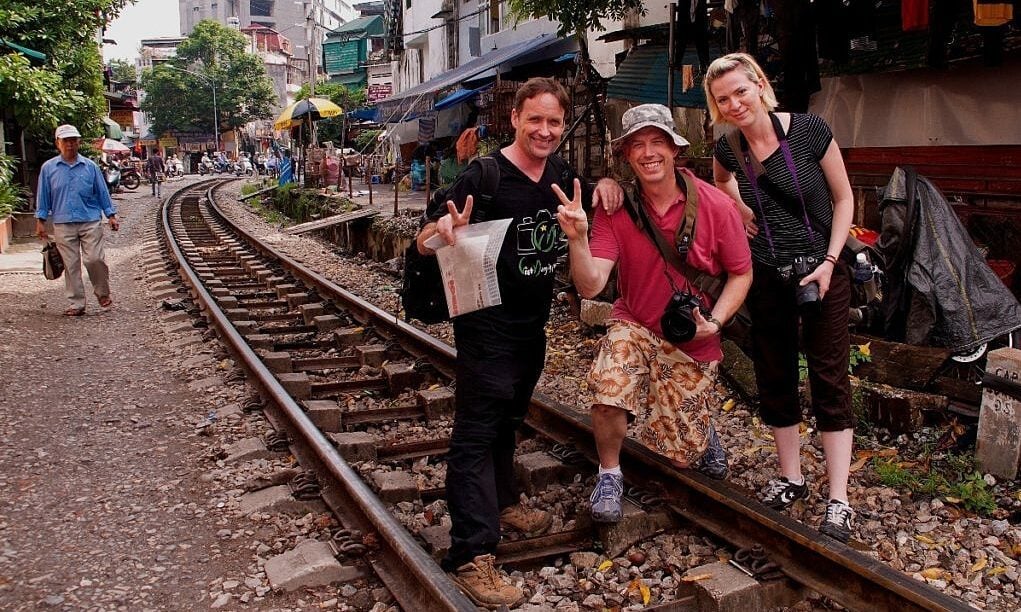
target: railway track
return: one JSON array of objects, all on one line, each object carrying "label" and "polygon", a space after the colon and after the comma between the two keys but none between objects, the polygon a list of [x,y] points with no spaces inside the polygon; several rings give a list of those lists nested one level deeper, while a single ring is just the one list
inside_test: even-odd
[{"label": "railway track", "polygon": [[[361,532],[363,557],[405,610],[474,610],[474,606],[442,572],[423,543],[394,516],[393,504],[405,501],[428,503],[444,496],[441,482],[410,478],[409,464],[427,465],[445,452],[453,406],[452,381],[455,354],[452,348],[338,286],[230,223],[214,204],[215,184],[201,183],[178,192],[163,206],[161,224],[166,249],[201,314],[246,371],[266,416],[301,464],[316,474],[299,483],[303,493],[322,496],[346,529]],[[709,532],[735,550],[738,559],[754,551],[757,569],[768,568],[767,577],[806,587],[855,610],[965,610],[968,606],[800,523],[761,505],[744,492],[689,470],[677,470],[640,445],[627,440],[622,460],[631,488],[629,503],[639,511],[659,513],[683,524]],[[536,395],[525,424],[532,438],[528,448],[555,459],[557,474],[590,474],[596,455],[588,419],[579,409]],[[500,562],[527,565],[592,547],[593,529],[582,511],[560,523],[565,528],[544,536],[511,538],[497,549]],[[405,476],[373,480],[351,465],[364,460]],[[694,610],[692,592],[677,588],[676,597],[655,609]],[[419,423],[410,434],[393,435],[392,423]]]}]

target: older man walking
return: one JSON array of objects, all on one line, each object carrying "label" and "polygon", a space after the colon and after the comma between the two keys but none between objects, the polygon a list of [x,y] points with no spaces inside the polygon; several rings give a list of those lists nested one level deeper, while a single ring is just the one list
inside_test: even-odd
[{"label": "older man walking", "polygon": [[52,220],[54,239],[65,265],[65,287],[70,306],[63,314],[67,316],[83,316],[87,308],[81,270],[83,262],[100,305],[105,308],[112,304],[109,285],[109,272],[104,253],[104,237],[101,218],[105,214],[113,231],[119,230],[119,221],[100,169],[93,161],[78,154],[81,136],[75,126],[66,124],[58,127],[55,132],[56,147],[61,154],[44,163],[41,169],[37,192],[36,233],[42,240],[49,240],[45,221]]}]

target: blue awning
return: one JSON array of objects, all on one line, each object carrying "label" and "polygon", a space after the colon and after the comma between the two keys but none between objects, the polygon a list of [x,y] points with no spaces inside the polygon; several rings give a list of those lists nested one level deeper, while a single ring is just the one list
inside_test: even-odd
[{"label": "blue awning", "polygon": [[[668,50],[666,45],[649,44],[635,47],[617,69],[617,74],[608,81],[606,97],[642,103],[654,103],[665,104],[667,99]],[[682,72],[678,67],[674,72],[674,91],[672,107],[706,108],[706,103],[702,83],[702,75],[697,75],[691,88],[683,92]],[[682,64],[698,65],[697,53],[692,49],[685,54]]]},{"label": "blue awning", "polygon": [[488,85],[475,89],[459,89],[438,101],[434,105],[434,110],[442,110],[470,100],[489,87]]},{"label": "blue awning", "polygon": [[347,112],[347,118],[356,120],[378,122],[378,109],[374,108],[360,108]]},{"label": "blue awning", "polygon": [[435,95],[453,87],[485,71],[508,64],[527,55],[532,56],[536,51],[550,46],[562,40],[554,35],[547,33],[536,38],[516,43],[494,50],[409,89],[397,93],[377,103],[381,115],[391,122],[400,120],[404,116],[412,112],[419,113],[433,109]]}]

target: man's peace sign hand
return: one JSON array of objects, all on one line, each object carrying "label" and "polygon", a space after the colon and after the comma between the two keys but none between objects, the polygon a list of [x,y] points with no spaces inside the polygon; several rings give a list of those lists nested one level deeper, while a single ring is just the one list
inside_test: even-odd
[{"label": "man's peace sign hand", "polygon": [[473,196],[468,195],[466,199],[464,208],[462,212],[458,212],[456,204],[451,200],[447,201],[448,214],[440,218],[437,222],[437,231],[447,244],[454,245],[456,240],[454,232],[454,228],[468,224],[470,219],[473,205]]},{"label": "man's peace sign hand", "polygon": [[562,204],[558,208],[557,219],[568,240],[574,240],[580,237],[587,237],[588,225],[588,218],[582,207],[582,193],[580,180],[575,178],[573,182],[573,199],[569,199],[558,184],[553,184],[552,189]]}]

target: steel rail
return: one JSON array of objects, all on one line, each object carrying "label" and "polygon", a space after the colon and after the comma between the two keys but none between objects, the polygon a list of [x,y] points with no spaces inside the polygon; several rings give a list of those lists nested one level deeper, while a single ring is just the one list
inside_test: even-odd
[{"label": "steel rail", "polygon": [[[474,611],[478,608],[463,594],[436,563],[393,516],[386,507],[339,454],[267,368],[218,306],[215,300],[205,288],[175,241],[169,213],[171,203],[184,198],[182,192],[164,204],[161,216],[168,248],[177,263],[182,277],[190,286],[194,297],[226,346],[253,376],[253,381],[279,411],[279,419],[274,419],[288,431],[296,445],[295,451],[302,463],[314,465],[325,482],[322,487],[322,496],[340,517],[348,517],[357,524],[344,526],[359,529],[366,533],[377,532],[379,549],[370,553],[368,558],[377,574],[405,610],[441,610]],[[212,203],[213,188],[209,188],[205,197]]]},{"label": "steel rail", "polygon": [[[759,544],[790,578],[853,610],[886,610],[893,612],[916,610],[971,610],[968,605],[904,574],[781,513],[768,508],[730,484],[714,481],[692,470],[678,470],[653,452],[632,440],[626,440],[621,459],[630,481],[648,488],[659,488],[674,511],[737,548]],[[407,333],[413,346],[445,372],[453,372],[456,350],[400,320],[396,316],[343,289],[265,244],[232,222],[213,205],[218,216],[265,254],[279,259],[292,274],[325,291],[321,293],[357,310],[366,318],[361,323],[385,326],[403,344]],[[553,440],[573,445],[594,462],[597,458],[589,417],[536,392],[526,420],[528,426]]]},{"label": "steel rail", "polygon": [[[735,487],[711,479],[693,470],[679,470],[657,454],[628,438],[620,461],[629,481],[660,494],[675,512],[738,548],[759,544],[787,576],[853,610],[902,612],[907,611],[972,610],[967,604],[908,576],[779,512],[768,508]],[[542,434],[562,443],[569,443],[591,459],[597,458],[590,418],[537,392],[533,397],[534,410],[530,410],[525,422]]]}]

